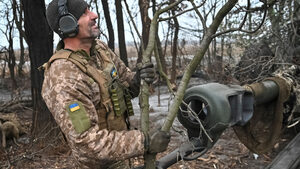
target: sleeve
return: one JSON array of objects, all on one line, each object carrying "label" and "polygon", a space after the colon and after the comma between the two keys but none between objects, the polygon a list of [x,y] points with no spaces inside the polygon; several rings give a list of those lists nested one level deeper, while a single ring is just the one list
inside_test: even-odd
[{"label": "sleeve", "polygon": [[[99,131],[98,118],[95,106],[100,99],[100,94],[98,84],[95,82],[72,63],[66,60],[60,59],[53,62],[50,68],[45,72],[45,79],[43,84],[42,95],[50,111],[53,115],[56,121],[68,139],[74,155],[78,158],[84,159],[90,161],[96,161],[103,164],[112,161],[122,160],[136,156],[142,155],[144,152],[144,138],[143,133],[137,130],[125,131],[109,131],[105,129]],[[83,106],[90,122],[90,126],[84,131],[80,133],[76,132],[69,113],[66,107],[72,102],[80,102]]]}]

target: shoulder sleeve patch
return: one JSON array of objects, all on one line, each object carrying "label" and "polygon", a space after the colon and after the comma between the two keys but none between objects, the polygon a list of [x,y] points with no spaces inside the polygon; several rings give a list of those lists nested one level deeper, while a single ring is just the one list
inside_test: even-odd
[{"label": "shoulder sleeve patch", "polygon": [[66,106],[66,109],[69,115],[71,121],[76,132],[80,134],[81,133],[87,130],[91,127],[91,123],[87,113],[82,103],[78,101],[74,102],[72,102]]}]

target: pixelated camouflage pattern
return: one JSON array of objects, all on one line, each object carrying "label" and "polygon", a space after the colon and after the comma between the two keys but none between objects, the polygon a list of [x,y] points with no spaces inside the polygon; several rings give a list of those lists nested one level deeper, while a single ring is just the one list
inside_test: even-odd
[{"label": "pixelated camouflage pattern", "polygon": [[[65,59],[58,59],[53,62],[50,68],[45,71],[45,77],[42,90],[42,95],[50,111],[66,137],[72,150],[74,156],[80,164],[80,168],[107,168],[118,161],[121,161],[133,157],[143,155],[144,151],[144,138],[143,133],[137,130],[133,130],[129,131],[125,130],[119,131],[114,130],[100,129],[99,122],[103,121],[103,117],[99,117],[97,111],[100,107],[100,93],[98,84],[90,77],[84,73],[73,63]],[[116,55],[103,43],[97,40],[95,47],[91,52],[92,56],[88,58],[89,64],[98,69],[102,69],[104,62],[101,56],[106,55],[110,56],[118,71],[122,83],[128,87],[134,75]],[[74,130],[72,123],[65,108],[70,102],[78,101],[82,102],[87,112],[91,122],[91,128],[84,132],[79,134]]]}]

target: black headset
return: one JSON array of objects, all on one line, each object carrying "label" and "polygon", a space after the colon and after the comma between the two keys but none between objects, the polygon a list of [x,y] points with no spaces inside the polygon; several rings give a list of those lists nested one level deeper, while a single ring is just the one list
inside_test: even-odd
[{"label": "black headset", "polygon": [[67,4],[67,0],[58,0],[58,6],[59,20],[58,25],[59,23],[59,32],[60,36],[64,38],[71,37],[75,37],[78,33],[79,30],[77,20],[72,14],[68,12]]}]

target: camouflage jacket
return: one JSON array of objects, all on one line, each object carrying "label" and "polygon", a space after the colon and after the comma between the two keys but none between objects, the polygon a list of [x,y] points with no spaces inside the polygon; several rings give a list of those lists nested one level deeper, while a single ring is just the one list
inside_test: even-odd
[{"label": "camouflage jacket", "polygon": [[[143,133],[137,130],[110,131],[106,129],[99,129],[99,118],[102,118],[97,115],[97,105],[99,105],[100,100],[100,93],[98,84],[93,79],[83,72],[73,63],[65,59],[56,59],[45,72],[45,77],[42,90],[42,96],[57,123],[65,135],[72,150],[73,155],[84,168],[103,168],[117,161],[122,160],[141,155],[144,153],[144,137]],[[86,131],[79,133],[75,131],[71,118],[66,108],[70,102],[74,102],[79,100],[82,104],[88,116],[91,125]],[[121,82],[128,87],[134,75],[117,56],[105,44],[98,40],[96,40],[96,45],[106,49],[110,54],[112,60],[118,71]],[[99,51],[92,51],[95,48],[91,48],[91,54],[87,59],[90,65],[97,69],[101,69],[101,58],[96,57],[96,56],[92,54]]]}]

